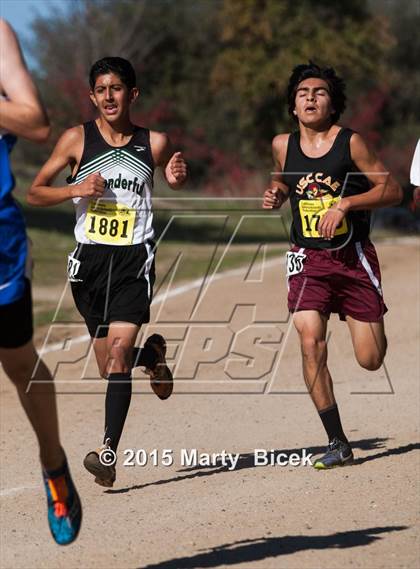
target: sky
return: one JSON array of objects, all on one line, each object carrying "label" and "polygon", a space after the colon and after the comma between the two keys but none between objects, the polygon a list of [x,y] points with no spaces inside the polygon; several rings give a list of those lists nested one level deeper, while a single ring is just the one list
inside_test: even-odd
[{"label": "sky", "polygon": [[39,14],[44,15],[48,14],[52,9],[68,7],[72,0],[0,0],[0,16],[8,21],[13,27],[17,33],[21,42],[26,61],[31,68],[35,63],[27,47],[26,43],[31,37],[31,23],[34,17]]}]

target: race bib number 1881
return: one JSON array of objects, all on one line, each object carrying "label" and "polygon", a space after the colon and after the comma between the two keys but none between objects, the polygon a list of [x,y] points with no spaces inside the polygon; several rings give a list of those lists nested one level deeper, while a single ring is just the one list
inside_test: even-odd
[{"label": "race bib number 1881", "polygon": [[124,205],[113,202],[108,203],[104,201],[90,201],[86,215],[85,225],[85,235],[91,240],[98,243],[121,245],[131,245],[133,238],[136,211]]}]

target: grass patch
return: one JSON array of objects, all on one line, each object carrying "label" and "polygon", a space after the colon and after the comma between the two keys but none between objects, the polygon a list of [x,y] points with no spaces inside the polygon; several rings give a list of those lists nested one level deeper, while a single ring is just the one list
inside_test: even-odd
[{"label": "grass patch", "polygon": [[[219,226],[215,230],[215,235],[221,238],[213,242],[200,242],[194,239],[194,232],[200,230],[200,223],[195,222],[188,225],[191,242],[167,240],[163,239],[158,248],[156,258],[156,279],[155,290],[158,290],[161,283],[171,278],[174,284],[198,278],[203,278],[207,273],[211,273],[217,268],[218,272],[245,265],[250,267],[254,261],[262,261],[263,252],[258,243],[235,242],[228,246],[229,235],[228,231],[219,234]],[[30,227],[28,232],[33,244],[34,272],[34,282],[35,293],[43,289],[42,299],[34,302],[34,321],[37,328],[51,324],[56,308],[57,291],[52,289],[65,286],[66,278],[67,254],[75,248],[74,235]],[[287,243],[268,243],[265,249],[265,257],[280,256],[287,247]],[[80,318],[74,306],[65,306],[60,309],[59,320],[74,321]],[[52,301],[48,303],[48,292],[50,288]]]},{"label": "grass patch", "polygon": [[[258,253],[259,249],[259,244],[234,243],[228,247],[226,239],[211,243],[200,243],[194,242],[187,244],[183,241],[162,241],[157,251],[156,261],[157,283],[169,271],[174,268],[174,281],[186,280],[204,275],[207,271],[215,269],[219,261],[223,257],[219,270],[225,270],[245,264],[252,263],[256,255],[261,258],[262,252]],[[74,238],[60,233],[30,228],[28,232],[33,244],[34,272],[34,285],[43,287],[62,285],[66,279],[67,254],[75,248]],[[279,242],[267,244],[266,255],[270,257],[280,253],[288,246]]]},{"label": "grass patch", "polygon": [[75,248],[75,243],[73,235],[69,235],[55,231],[49,231],[37,228],[29,227],[28,234],[32,242],[32,253],[34,260],[34,285],[51,286],[63,283],[66,279],[67,255]]},{"label": "grass patch", "polygon": [[[156,289],[161,281],[173,274],[174,282],[178,282],[203,277],[208,273],[213,273],[214,269],[220,272],[241,266],[251,266],[254,261],[262,261],[264,253],[258,244],[252,245],[237,244],[227,247],[222,243],[218,245],[200,244],[193,244],[187,247],[183,242],[176,243],[170,242],[161,246],[157,251],[156,264],[156,270],[157,276]],[[269,258],[282,255],[286,248],[282,243],[268,245],[265,250],[265,257]]]},{"label": "grass patch", "polygon": [[[45,326],[51,324],[55,315],[56,309],[55,305],[52,307],[48,307],[43,302],[43,306],[39,309],[34,311],[34,324],[35,328]],[[60,308],[59,321],[62,322],[67,322],[65,321],[73,322],[79,318],[80,320],[76,307],[72,308]]]}]

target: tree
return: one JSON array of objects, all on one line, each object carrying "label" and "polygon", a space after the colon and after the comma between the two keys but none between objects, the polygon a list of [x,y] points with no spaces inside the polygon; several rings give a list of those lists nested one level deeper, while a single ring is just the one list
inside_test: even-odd
[{"label": "tree", "polygon": [[[230,101],[230,110],[234,115],[240,131],[247,134],[247,138],[259,141],[267,155],[267,143],[273,135],[289,126],[284,95],[288,78],[294,66],[309,60],[335,67],[339,73],[348,79],[350,95],[374,85],[386,72],[383,56],[393,43],[384,19],[372,17],[363,0],[344,0],[338,5],[327,0],[302,0],[298,2],[291,0],[225,0],[220,14],[221,38],[221,49],[211,77],[211,87],[215,95]],[[255,161],[255,147],[244,148],[247,162]]]},{"label": "tree", "polygon": [[356,127],[377,146],[381,145],[385,157],[391,154],[401,173],[408,159],[404,144],[412,145],[418,127],[419,79],[416,73],[416,54],[419,48],[419,14],[415,9],[415,0],[404,0],[411,9],[405,12],[397,2],[385,4],[377,0],[342,0],[339,4],[326,0],[175,0],[121,0],[114,2],[103,0],[76,0],[66,9],[37,19],[34,25],[35,39],[33,47],[39,63],[39,75],[44,98],[52,117],[56,137],[63,129],[93,117],[93,109],[88,97],[87,76],[92,62],[105,55],[120,55],[131,60],[137,72],[141,94],[139,103],[133,110],[135,119],[146,126],[169,132],[176,145],[186,151],[192,168],[193,185],[220,192],[244,189],[256,175],[267,176],[271,166],[270,142],[274,134],[294,127],[287,114],[285,90],[290,72],[295,65],[311,59],[321,64],[333,65],[347,81],[349,103],[344,122]]}]

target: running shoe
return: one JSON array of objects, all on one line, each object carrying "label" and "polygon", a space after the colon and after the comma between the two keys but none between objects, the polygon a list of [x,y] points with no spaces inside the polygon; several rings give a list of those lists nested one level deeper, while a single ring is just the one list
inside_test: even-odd
[{"label": "running shoe", "polygon": [[115,466],[116,460],[116,454],[110,447],[108,438],[104,444],[98,449],[87,454],[83,462],[86,469],[95,476],[95,482],[100,485],[106,487],[112,487],[116,479],[116,470]]},{"label": "running shoe", "polygon": [[149,375],[152,389],[157,396],[162,400],[166,399],[173,393],[173,377],[171,372],[166,363],[166,343],[164,338],[158,334],[153,334],[146,340],[145,345],[153,347],[158,357],[157,363],[153,369],[149,368],[145,368],[145,373]]},{"label": "running shoe", "polygon": [[314,468],[319,469],[328,469],[348,464],[352,462],[354,458],[350,444],[341,441],[337,438],[334,438],[329,444],[327,448],[327,452],[321,457],[315,461]]},{"label": "running shoe", "polygon": [[72,480],[67,460],[63,468],[64,473],[58,476],[53,478],[43,469],[43,478],[47,497],[48,515],[48,519],[50,530],[55,541],[60,545],[66,545],[72,543],[77,537],[80,529],[82,518],[82,508],[79,496]]}]

